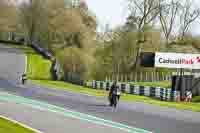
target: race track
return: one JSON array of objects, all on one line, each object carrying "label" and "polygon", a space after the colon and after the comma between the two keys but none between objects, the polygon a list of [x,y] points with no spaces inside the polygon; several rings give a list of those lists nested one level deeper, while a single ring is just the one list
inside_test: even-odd
[{"label": "race track", "polygon": [[[107,106],[108,105],[107,98],[101,98],[68,92],[60,90],[46,88],[29,84],[30,85],[24,86],[19,85],[16,81],[19,75],[21,75],[17,73],[23,73],[24,66],[24,59],[23,54],[19,54],[18,51],[11,50],[11,53],[17,53],[17,61],[15,65],[17,69],[13,69],[13,66],[7,67],[6,72],[4,72],[5,68],[0,64],[0,69],[3,68],[0,72],[1,77],[0,84],[0,93],[7,93],[38,101],[44,102],[53,105],[66,109],[91,115],[102,119],[124,124],[134,128],[139,128],[156,133],[186,133],[190,132],[195,133],[199,133],[200,129],[200,113],[193,112],[189,111],[179,111],[179,110],[162,107],[141,103],[134,103],[120,102],[119,107],[117,111],[113,112],[111,107]],[[6,109],[0,111],[0,115],[9,115],[5,113],[11,111],[11,116],[15,116],[15,105],[19,114],[20,110],[29,110],[26,112],[38,112],[33,114],[33,118],[29,116],[31,114],[27,114],[23,119],[29,119],[34,121],[38,121],[50,123],[52,124],[43,125],[38,129],[49,132],[50,125],[58,123],[50,121],[45,114],[51,113],[52,119],[58,120],[64,129],[60,132],[66,133],[67,127],[63,125],[69,125],[70,128],[76,127],[81,129],[81,133],[89,133],[83,130],[89,126],[97,128],[99,127],[99,131],[101,131],[101,128],[106,128],[99,125],[88,123],[84,121],[80,120],[73,120],[69,117],[63,118],[58,114],[50,112],[42,114],[41,111],[31,107],[31,108],[26,107],[23,105],[17,105],[13,102],[9,104],[2,103],[2,101],[0,100],[2,107]],[[15,60],[16,56],[14,57],[10,55],[4,51],[0,55],[3,55],[1,59],[9,57],[9,60]],[[118,132],[114,127],[114,129],[110,127],[105,131]],[[37,127],[37,122],[32,122],[32,127]],[[10,73],[8,76],[4,73]],[[44,115],[45,117],[41,117]],[[78,123],[76,126],[76,122]],[[61,130],[62,128],[58,128]]]}]

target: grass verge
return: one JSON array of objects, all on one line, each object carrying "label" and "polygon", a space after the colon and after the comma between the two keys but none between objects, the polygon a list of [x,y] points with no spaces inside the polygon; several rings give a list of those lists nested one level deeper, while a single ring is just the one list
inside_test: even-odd
[{"label": "grass verge", "polygon": [[[121,82],[124,83],[134,85],[141,86],[156,87],[167,88],[171,88],[171,82],[169,81],[160,81],[156,82]],[[91,82],[93,81],[88,81],[89,84],[93,83]]]},{"label": "grass verge", "polygon": [[35,132],[29,129],[23,127],[17,124],[2,118],[0,118],[0,133],[35,133]]},{"label": "grass verge", "polygon": [[169,81],[161,81],[157,82],[129,82],[130,84],[135,85],[143,86],[156,87],[167,88],[171,88],[171,82]]},{"label": "grass verge", "polygon": [[[155,99],[153,99],[149,97],[141,96],[126,94],[122,94],[121,100],[122,99],[123,101],[132,102],[141,102],[156,105],[166,107],[174,108],[182,110],[190,110],[196,112],[200,112],[200,104],[198,103],[184,103],[168,102],[162,101]],[[50,88],[59,89],[73,92],[85,94],[100,97],[106,97],[108,96],[108,92],[104,90],[97,90],[84,87],[70,84],[68,83],[58,81],[54,81],[38,80],[33,80],[32,82],[39,85]]]},{"label": "grass verge", "polygon": [[50,74],[51,66],[51,61],[45,59],[41,56],[36,54],[27,54],[27,71],[28,79],[46,80],[50,80],[51,78],[51,72]]},{"label": "grass verge", "polygon": [[51,79],[51,75],[50,71],[51,67],[51,61],[48,60],[43,58],[43,57],[39,55],[30,47],[23,45],[18,45],[10,44],[12,45],[7,45],[10,46],[12,48],[14,48],[22,50],[27,56],[27,75],[28,79],[43,80],[49,80]]}]

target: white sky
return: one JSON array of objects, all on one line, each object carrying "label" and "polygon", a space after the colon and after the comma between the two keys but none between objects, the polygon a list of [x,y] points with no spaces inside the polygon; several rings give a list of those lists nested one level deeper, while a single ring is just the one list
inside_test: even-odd
[{"label": "white sky", "polygon": [[[99,28],[102,28],[106,25],[104,24],[109,24],[112,28],[118,26],[118,25],[122,25],[124,23],[128,13],[126,12],[128,12],[126,2],[127,4],[127,0],[85,0],[87,3],[89,7],[89,9],[93,11],[96,15],[98,20]],[[192,33],[196,35],[200,35],[200,20],[199,23],[193,24],[192,29]],[[196,3],[193,4],[200,7],[200,0],[192,0]],[[20,1],[24,1],[22,0],[17,0]]]},{"label": "white sky", "polygon": [[86,0],[86,1],[88,5],[90,10],[91,10],[96,14],[98,21],[101,26],[107,24],[107,23],[110,24],[111,27],[118,26],[116,25],[122,24],[124,23],[127,16],[126,0]]},{"label": "white sky", "polygon": [[[126,2],[128,0],[86,0],[87,3],[89,7],[89,9],[93,11],[96,15],[101,28],[105,24],[109,23],[111,27],[114,27],[120,24],[122,24],[124,23],[127,16],[127,9]],[[200,24],[196,24],[198,23],[194,24],[193,23],[192,29],[192,33],[196,35],[200,35]],[[200,1],[198,0],[192,0],[196,3],[193,5],[200,6]]]}]

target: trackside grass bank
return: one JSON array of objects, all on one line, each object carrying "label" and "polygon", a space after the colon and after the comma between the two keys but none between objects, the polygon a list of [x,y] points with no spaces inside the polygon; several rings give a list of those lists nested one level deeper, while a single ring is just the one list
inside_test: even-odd
[{"label": "trackside grass bank", "polygon": [[51,72],[50,74],[51,66],[51,61],[45,59],[41,56],[36,54],[27,54],[27,71],[28,79],[46,80],[50,80],[51,78]]},{"label": "trackside grass bank", "polygon": [[34,133],[36,132],[29,130],[31,129],[27,129],[17,124],[12,122],[0,117],[0,133]]},{"label": "trackside grass bank", "polygon": [[23,45],[17,45],[11,44],[7,46],[10,46],[8,47],[19,49],[21,50],[26,54],[27,58],[27,75],[28,79],[41,80],[51,80],[51,74],[50,71],[52,62],[48,60],[43,58],[43,57],[35,52],[31,47]]},{"label": "trackside grass bank", "polygon": [[156,82],[128,82],[133,85],[143,86],[156,87],[167,88],[171,88],[171,82],[169,81],[160,81]]},{"label": "trackside grass bank", "polygon": [[[59,89],[73,92],[78,93],[80,93],[95,96],[99,97],[103,97],[107,98],[108,94],[108,92],[103,90],[97,90],[84,87],[71,84],[59,81],[38,80],[37,80],[32,80],[33,83],[41,86],[50,88],[55,89]],[[182,103],[170,102],[166,102],[150,98],[150,97],[141,96],[126,94],[122,94],[121,100],[128,102],[142,102],[155,105],[166,107],[174,108],[182,110],[190,110],[196,112],[200,112],[200,104],[198,103]]]}]

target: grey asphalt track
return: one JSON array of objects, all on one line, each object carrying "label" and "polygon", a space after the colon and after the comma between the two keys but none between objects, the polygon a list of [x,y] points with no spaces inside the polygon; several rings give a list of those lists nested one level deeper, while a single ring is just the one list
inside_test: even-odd
[{"label": "grey asphalt track", "polygon": [[127,132],[114,128],[113,128],[106,126],[99,125],[84,121],[68,117],[65,117],[59,114],[54,113],[47,111],[33,108],[33,107],[28,106],[20,104],[18,104],[10,102],[4,102],[0,101],[0,115],[2,115],[11,119],[13,119],[30,127],[38,130],[44,133],[125,133]]},{"label": "grey asphalt track", "polygon": [[33,99],[47,102],[54,105],[84,113],[121,123],[131,126],[144,129],[150,131],[157,133],[199,133],[200,131],[200,113],[193,112],[189,111],[179,111],[179,110],[162,107],[141,103],[134,103],[120,102],[119,108],[118,108],[117,112],[112,112],[112,110],[107,104],[107,98],[99,98],[68,92],[60,90],[54,90],[42,87],[32,85],[28,85],[24,87],[19,87],[21,86],[14,83],[16,82],[9,82],[6,80],[0,80],[0,91],[5,92]]},{"label": "grey asphalt track", "polygon": [[3,82],[4,86],[0,91],[5,92],[37,100],[42,101],[65,108],[88,114],[102,118],[125,124],[131,126],[144,129],[150,131],[157,133],[187,133],[192,131],[192,133],[199,133],[200,129],[200,113],[188,111],[179,111],[179,110],[162,107],[155,106],[142,103],[132,103],[120,102],[119,108],[118,108],[117,112],[112,112],[112,110],[108,105],[107,107],[107,102],[106,98],[98,98],[90,96],[73,93],[68,92],[60,90],[54,90],[46,88],[31,86],[27,87],[18,87],[4,84],[7,82],[1,81],[0,80],[0,85]]},{"label": "grey asphalt track", "polygon": [[21,52],[18,50],[11,48],[7,46],[3,45],[0,44],[0,79],[12,80],[13,81],[20,82],[20,76],[24,73],[25,67],[25,55]]}]

